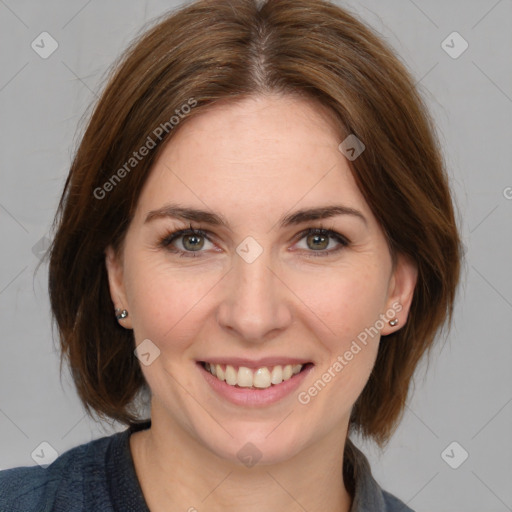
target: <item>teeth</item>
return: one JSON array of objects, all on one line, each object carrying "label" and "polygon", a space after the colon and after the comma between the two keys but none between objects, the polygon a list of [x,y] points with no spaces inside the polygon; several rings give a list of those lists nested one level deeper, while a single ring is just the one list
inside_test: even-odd
[{"label": "teeth", "polygon": [[225,374],[225,379],[226,383],[233,386],[237,384],[237,373],[233,367],[227,364]]},{"label": "teeth", "polygon": [[271,383],[274,384],[280,384],[283,380],[283,371],[282,366],[275,366],[272,371],[271,378]]},{"label": "teeth", "polygon": [[252,387],[253,385],[253,375],[252,371],[248,368],[244,367],[240,367],[238,371],[236,384],[237,384],[241,387]]},{"label": "teeth", "polygon": [[271,384],[271,377],[268,368],[264,367],[258,369],[254,372],[253,381],[253,386],[259,388],[268,388]]},{"label": "teeth", "polygon": [[230,385],[249,388],[252,387],[262,389],[268,388],[272,385],[277,385],[284,381],[288,380],[294,375],[300,372],[303,366],[302,364],[292,365],[289,364],[284,366],[278,365],[274,366],[271,371],[268,367],[262,367],[255,370],[242,366],[237,369],[229,364],[224,367],[219,364],[214,365],[209,363],[205,363],[206,370],[219,379]]}]

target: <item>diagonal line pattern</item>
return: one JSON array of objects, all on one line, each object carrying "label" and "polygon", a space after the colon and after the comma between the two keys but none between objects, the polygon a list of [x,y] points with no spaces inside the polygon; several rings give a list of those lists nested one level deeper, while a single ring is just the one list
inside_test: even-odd
[{"label": "diagonal line pattern", "polygon": [[425,426],[438,440],[439,438],[439,436],[419,417],[406,403],[406,408]]},{"label": "diagonal line pattern", "polygon": [[25,266],[8,284],[1,290],[0,289],[0,294],[1,294],[17,279],[28,267],[29,266]]},{"label": "diagonal line pattern", "polygon": [[414,88],[415,87],[426,78],[426,77],[439,63],[439,61],[431,67],[426,73],[424,73],[422,77],[417,80],[414,84]]},{"label": "diagonal line pattern", "polygon": [[488,75],[472,60],[473,65],[493,84],[510,102],[512,102],[512,98],[506,94],[496,82]]},{"label": "diagonal line pattern", "polygon": [[483,431],[486,426],[495,418],[499,415],[499,414],[512,400],[512,398],[510,398],[491,418],[472,436],[471,440],[472,440]]},{"label": "diagonal line pattern", "polygon": [[406,506],[407,505],[421,492],[430,484],[439,473],[440,472],[436,472],[423,487],[422,487],[406,502]]},{"label": "diagonal line pattern", "polygon": [[490,14],[490,12],[494,10],[497,5],[501,3],[502,0],[498,0],[495,5],[488,10],[472,27],[473,30],[481,21],[482,23],[483,19],[485,19],[486,16]]},{"label": "diagonal line pattern", "polygon": [[0,413],[1,413],[18,429],[28,440],[29,438],[29,437],[14,421],[1,409],[0,408]]},{"label": "diagonal line pattern", "polygon": [[98,94],[89,87],[86,82],[79,77],[65,62],[61,60],[61,61],[68,70],[85,86],[95,97],[99,99],[99,98]]},{"label": "diagonal line pattern", "polygon": [[472,234],[487,218],[497,209],[499,205],[497,205],[480,221],[474,228],[470,229],[470,234]]},{"label": "diagonal line pattern", "polygon": [[85,8],[92,0],[89,0],[85,5],[68,20],[61,28],[62,29],[64,29],[78,14],[82,12]]},{"label": "diagonal line pattern", "polygon": [[12,8],[11,8],[2,0],[0,0],[0,3],[4,5],[26,28],[29,28],[29,26],[21,19],[19,15],[14,12]]},{"label": "diagonal line pattern", "polygon": [[84,414],[61,438],[62,439],[63,439],[68,436],[73,429],[84,419],[86,415]]},{"label": "diagonal line pattern", "polygon": [[1,204],[0,203],[0,208],[2,208],[17,224],[27,233],[29,233],[29,231],[19,222],[17,218],[13,215]]},{"label": "diagonal line pattern", "polygon": [[275,426],[265,437],[265,439],[269,437],[287,418],[293,413],[295,409],[293,409]]},{"label": "diagonal line pattern", "polygon": [[472,472],[477,479],[497,498],[507,509],[507,510],[512,511],[512,508],[510,508],[495,492],[480,478],[472,469]]},{"label": "diagonal line pattern", "polygon": [[231,470],[219,483],[219,484],[212,489],[201,501],[204,502],[219,486],[229,477],[232,472]]},{"label": "diagonal line pattern", "polygon": [[503,295],[502,295],[500,291],[491,284],[476,268],[473,264],[471,266],[476,273],[497,293],[510,307],[512,307],[512,303]]},{"label": "diagonal line pattern", "polygon": [[267,474],[283,489],[304,511],[307,512],[307,509],[282,485],[275,478],[270,472],[266,471]]},{"label": "diagonal line pattern", "polygon": [[26,62],[11,78],[0,88],[0,92],[16,77],[29,63],[30,62]]},{"label": "diagonal line pattern", "polygon": [[423,11],[413,0],[409,0],[409,2],[415,6],[437,29],[439,29],[439,26]]}]

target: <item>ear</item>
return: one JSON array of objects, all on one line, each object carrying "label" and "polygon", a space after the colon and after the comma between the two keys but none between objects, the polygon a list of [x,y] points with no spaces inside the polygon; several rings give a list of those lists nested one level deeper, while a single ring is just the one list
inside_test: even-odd
[{"label": "ear", "polygon": [[[387,312],[395,311],[394,316],[386,315],[388,320],[381,332],[381,335],[387,335],[400,329],[406,324],[417,280],[418,271],[416,263],[408,256],[403,254],[397,254],[394,269],[390,281],[388,291],[388,298],[386,304]],[[389,325],[389,321],[394,319],[398,320],[398,323],[394,326]]]},{"label": "ear", "polygon": [[[129,311],[129,307],[126,295],[124,281],[124,273],[122,257],[116,253],[112,247],[108,246],[105,251],[105,261],[109,283],[110,295],[116,309],[128,309],[128,315],[126,318],[120,319],[118,321],[120,325],[128,329],[133,329]],[[111,314],[115,315],[114,310]]]}]

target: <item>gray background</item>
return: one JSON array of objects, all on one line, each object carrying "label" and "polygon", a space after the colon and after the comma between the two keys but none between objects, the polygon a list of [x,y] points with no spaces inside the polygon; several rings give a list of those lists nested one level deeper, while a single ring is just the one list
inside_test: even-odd
[{"label": "gray background", "polygon": [[[383,35],[412,70],[437,123],[457,202],[467,259],[456,310],[454,327],[442,349],[437,349],[426,373],[426,364],[420,366],[402,424],[383,454],[371,444],[357,440],[370,459],[376,479],[387,490],[399,496],[418,512],[434,510],[475,512],[512,510],[512,339],[512,229],[511,118],[512,110],[512,0],[478,0],[468,1],[354,0],[342,3]],[[0,0],[0,117],[2,125],[0,144],[0,229],[1,239],[0,292],[0,319],[2,332],[0,356],[0,468],[35,464],[30,454],[44,440],[61,453],[72,447],[124,428],[119,425],[97,424],[85,416],[67,371],[59,381],[58,356],[52,339],[45,265],[35,272],[78,137],[81,117],[98,94],[108,67],[148,20],[179,4],[174,1],[26,1]],[[48,59],[42,59],[30,46],[42,31],[48,31],[60,46]],[[450,57],[440,44],[455,30],[470,44],[459,58]],[[458,469],[452,469],[440,455],[453,440],[461,445],[448,453],[453,464],[465,449],[470,455]]]}]

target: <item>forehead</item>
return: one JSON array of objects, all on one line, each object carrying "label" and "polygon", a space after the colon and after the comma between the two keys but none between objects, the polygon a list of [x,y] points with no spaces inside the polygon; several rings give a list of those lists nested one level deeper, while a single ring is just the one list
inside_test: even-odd
[{"label": "forehead", "polygon": [[219,103],[185,122],[166,146],[155,163],[139,199],[141,215],[149,209],[160,206],[169,201],[178,201],[191,205],[224,213],[227,218],[235,212],[240,219],[245,215],[274,216],[297,205],[304,207],[343,203],[369,212],[352,176],[348,162],[338,148],[341,136],[329,112],[322,106],[310,100],[291,96],[259,96],[237,101]]}]

